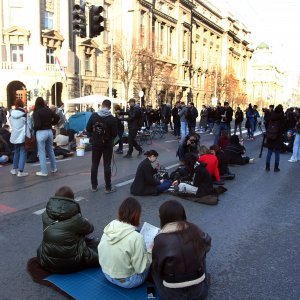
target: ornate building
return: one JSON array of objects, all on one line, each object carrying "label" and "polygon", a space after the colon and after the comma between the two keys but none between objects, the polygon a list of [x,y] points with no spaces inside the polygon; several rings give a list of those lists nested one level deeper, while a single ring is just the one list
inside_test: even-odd
[{"label": "ornate building", "polygon": [[[27,100],[33,102],[37,96],[43,96],[49,103],[58,104],[69,99],[91,94],[107,95],[109,86],[116,89],[118,98],[138,97],[139,91],[144,90],[143,103],[157,105],[164,101],[173,102],[177,100],[193,100],[198,107],[205,103],[210,105],[212,97],[217,97],[222,101],[229,97],[236,98],[246,95],[247,75],[248,64],[253,51],[249,46],[250,32],[226,12],[221,11],[206,1],[194,0],[106,0],[88,1],[86,8],[93,4],[104,6],[105,30],[100,36],[92,39],[76,37],[72,32],[72,6],[80,1],[64,0],[36,0],[32,1],[12,0],[0,0],[0,31],[1,35],[0,62],[0,102],[10,107],[17,97],[27,96]],[[238,92],[231,94],[225,88],[225,77],[230,74]],[[127,58],[131,55],[132,61]]]}]

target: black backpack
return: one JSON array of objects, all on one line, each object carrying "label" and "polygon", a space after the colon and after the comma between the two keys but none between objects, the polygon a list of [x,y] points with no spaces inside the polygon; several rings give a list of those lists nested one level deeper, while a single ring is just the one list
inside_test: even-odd
[{"label": "black backpack", "polygon": [[107,140],[109,140],[108,134],[108,130],[106,122],[105,123],[104,118],[100,117],[97,113],[98,120],[93,124],[93,138],[98,141],[104,142]]},{"label": "black backpack", "polygon": [[278,137],[280,132],[280,128],[279,123],[278,121],[270,121],[269,124],[266,134],[268,140],[276,140]]}]

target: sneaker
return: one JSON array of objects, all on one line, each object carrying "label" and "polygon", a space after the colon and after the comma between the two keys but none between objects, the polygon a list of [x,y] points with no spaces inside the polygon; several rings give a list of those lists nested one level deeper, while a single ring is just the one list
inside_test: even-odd
[{"label": "sneaker", "polygon": [[17,175],[19,177],[21,177],[28,176],[28,172],[23,172],[19,171]]},{"label": "sneaker", "polygon": [[254,158],[250,158],[249,161],[249,163],[254,163],[255,161],[255,159]]},{"label": "sneaker", "polygon": [[140,157],[143,153],[144,155],[144,150],[143,149],[139,151],[137,157]]},{"label": "sneaker", "polygon": [[9,171],[11,172],[10,173],[13,175],[17,175],[18,173],[17,169],[13,169]]},{"label": "sneaker", "polygon": [[123,158],[132,158],[132,155],[128,154],[127,153],[124,157],[123,155]]},{"label": "sneaker", "polygon": [[47,173],[37,172],[36,173],[37,176],[41,176],[45,177],[49,175]]},{"label": "sneaker", "polygon": [[59,160],[64,159],[64,155],[59,155],[55,157],[58,161]]},{"label": "sneaker", "polygon": [[287,160],[290,162],[297,162],[297,160],[291,159]]},{"label": "sneaker", "polygon": [[53,173],[55,173],[59,170],[57,168],[53,170],[50,171]]},{"label": "sneaker", "polygon": [[123,150],[120,150],[118,149],[114,151],[116,152],[114,153],[119,154],[123,154]]},{"label": "sneaker", "polygon": [[107,194],[112,193],[116,191],[116,188],[114,187],[109,188],[111,189],[105,189],[105,194]]},{"label": "sneaker", "polygon": [[92,187],[91,190],[93,192],[97,192],[98,188],[96,187]]}]

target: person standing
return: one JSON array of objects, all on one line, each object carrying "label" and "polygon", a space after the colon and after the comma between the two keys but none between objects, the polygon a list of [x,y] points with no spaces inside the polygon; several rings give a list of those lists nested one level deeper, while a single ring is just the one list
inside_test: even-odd
[{"label": "person standing", "polygon": [[180,117],[178,113],[180,108],[180,103],[178,100],[175,104],[175,106],[172,110],[172,114],[174,127],[174,136],[176,137],[180,137]]},{"label": "person standing", "polygon": [[128,122],[128,142],[129,146],[128,151],[124,158],[132,158],[133,147],[134,148],[138,151],[138,157],[142,155],[144,151],[143,150],[141,146],[137,143],[136,138],[140,125],[140,120],[142,116],[140,110],[135,107],[135,99],[131,98],[129,101],[129,106],[130,106],[127,112],[122,112],[120,111],[116,112],[120,115],[127,115],[128,117],[123,120]]},{"label": "person standing", "polygon": [[295,137],[293,147],[293,153],[291,157],[288,161],[291,162],[295,162],[300,161],[300,118],[298,115],[298,120],[295,126]]},{"label": "person standing", "polygon": [[193,102],[190,102],[188,107],[188,111],[186,117],[188,124],[188,126],[189,134],[193,134],[195,132],[196,124],[196,120],[198,116],[198,111],[196,107],[195,107]]},{"label": "person standing", "polygon": [[26,125],[27,121],[27,116],[26,112],[24,108],[24,104],[21,99],[17,99],[15,103],[15,109],[12,109],[10,118],[11,130],[10,142],[14,145],[13,168],[10,172],[12,175],[16,175],[19,177],[27,176],[29,174],[26,172],[24,172],[24,169],[27,155],[25,147],[25,136],[29,129],[29,126]]},{"label": "person standing", "polygon": [[[116,112],[115,116],[117,120],[117,134],[119,139],[118,144],[118,149],[116,150],[115,151],[116,154],[123,154],[123,139],[122,141],[124,130],[124,125],[123,116],[121,116],[117,113]],[[119,111],[123,111],[120,105],[116,104],[114,108],[115,112]]]},{"label": "person standing", "polygon": [[179,114],[180,119],[181,133],[181,143],[183,143],[187,134],[188,134],[187,122],[186,115],[187,117],[188,108],[183,100],[180,104],[181,104],[181,108],[178,114]]},{"label": "person standing", "polygon": [[276,106],[276,108],[271,113],[267,133],[266,131],[267,143],[266,143],[268,150],[266,160],[266,166],[265,170],[270,172],[270,162],[273,151],[275,154],[275,159],[274,172],[278,172],[280,171],[279,167],[280,157],[280,150],[282,149],[283,137],[282,132],[283,134],[284,122],[284,115],[283,108],[281,104],[280,104]]},{"label": "person standing", "polygon": [[200,122],[199,126],[200,132],[206,132],[208,121],[208,108],[207,110],[206,105],[202,105],[202,109],[200,113]]},{"label": "person standing", "polygon": [[243,111],[239,108],[241,107],[237,107],[237,111],[235,113],[235,120],[234,135],[236,135],[237,128],[238,130],[239,128],[240,136],[240,140],[243,140],[242,131],[242,124],[244,117]]},{"label": "person standing", "polygon": [[36,133],[36,137],[38,149],[38,153],[40,164],[40,171],[36,172],[36,176],[48,176],[47,164],[46,159],[46,154],[50,159],[51,172],[53,173],[57,172],[57,168],[53,146],[53,136],[52,125],[56,125],[59,120],[59,116],[48,107],[47,107],[43,98],[42,97],[38,97],[35,102],[35,106],[33,115],[33,119],[34,129]]},{"label": "person standing", "polygon": [[230,124],[232,120],[233,112],[232,108],[229,106],[229,102],[225,101],[224,103],[224,107],[221,108],[219,112],[220,113],[219,117],[220,122],[217,129],[215,139],[214,144],[218,144],[218,141],[222,130],[224,129],[228,132],[228,136],[230,136],[230,130],[231,132]]},{"label": "person standing", "polygon": [[105,183],[105,193],[111,193],[117,190],[111,186],[111,162],[113,150],[113,141],[117,134],[117,121],[115,117],[111,113],[111,101],[107,99],[102,102],[101,109],[97,113],[93,113],[90,118],[87,124],[86,128],[87,132],[92,135],[92,156],[91,179],[92,191],[95,192],[98,190],[98,170],[99,164],[103,154],[104,175]]}]

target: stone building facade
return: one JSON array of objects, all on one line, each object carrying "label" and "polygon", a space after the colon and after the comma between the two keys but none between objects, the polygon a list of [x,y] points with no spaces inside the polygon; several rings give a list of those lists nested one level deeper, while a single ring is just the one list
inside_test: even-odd
[{"label": "stone building facade", "polygon": [[[202,104],[210,104],[213,95],[224,100],[224,96],[218,95],[216,78],[222,73],[230,72],[234,74],[242,93],[246,94],[247,76],[247,68],[253,52],[250,46],[250,32],[232,16],[226,12],[222,12],[207,1],[193,0],[108,0],[88,1],[88,5],[100,5],[104,6],[105,31],[96,38],[79,38],[72,33],[72,6],[80,1],[66,0],[36,0],[32,1],[12,0],[0,0],[0,30],[1,36],[0,59],[0,102],[9,107],[13,105],[16,98],[26,95],[30,105],[37,96],[42,96],[50,103],[59,105],[62,101],[90,94],[106,95],[112,79],[112,86],[117,90],[119,98],[138,97],[139,90],[143,90],[147,98],[143,97],[143,104],[159,105],[162,101],[193,100],[199,108]],[[126,88],[117,68],[115,53],[116,48],[132,50],[135,54],[144,49],[155,56],[155,63],[167,75],[155,77],[150,88],[145,79],[140,77],[140,65]],[[110,74],[110,64],[114,61],[115,63]],[[109,59],[114,52],[114,59]]]}]

